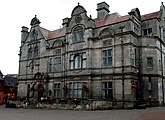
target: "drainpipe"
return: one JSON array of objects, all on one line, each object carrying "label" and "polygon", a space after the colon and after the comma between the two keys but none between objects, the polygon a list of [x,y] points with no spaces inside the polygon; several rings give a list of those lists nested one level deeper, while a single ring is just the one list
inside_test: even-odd
[{"label": "drainpipe", "polygon": [[119,29],[121,29],[121,58],[122,72],[122,109],[124,109],[125,100],[124,87],[124,52],[123,39],[123,28],[124,30],[125,26],[120,26]]},{"label": "drainpipe", "polygon": [[164,106],[164,87],[163,74],[164,70],[163,69],[163,54],[162,56],[163,52],[162,47],[163,44],[161,44],[162,43],[164,38],[163,37],[163,27],[161,27],[160,30],[160,37],[161,39],[160,44],[161,60],[161,69],[162,73],[161,71],[162,84],[162,96],[163,98],[162,103]]}]

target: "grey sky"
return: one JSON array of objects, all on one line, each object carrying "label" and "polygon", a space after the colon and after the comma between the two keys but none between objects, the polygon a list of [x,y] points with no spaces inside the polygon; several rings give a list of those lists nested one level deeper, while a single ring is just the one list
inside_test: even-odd
[{"label": "grey sky", "polygon": [[0,31],[1,35],[0,42],[0,70],[1,70],[3,74],[16,74],[18,73],[19,57],[18,55],[21,42],[21,26],[25,26],[30,28],[30,22],[32,18],[37,14],[37,18],[41,21],[40,27],[41,26],[47,29],[52,30],[58,29],[62,24],[62,19],[66,17],[70,17],[71,15],[72,10],[77,6],[78,2],[87,10],[87,16],[92,15],[92,18],[96,18],[97,14],[97,3],[103,2],[103,1],[107,2],[110,6],[110,13],[118,12],[121,15],[126,15],[134,8],[139,8],[141,15],[157,11],[160,9],[161,2],[165,1],[163,0],[4,0],[0,1],[0,13],[1,17],[0,22]]}]

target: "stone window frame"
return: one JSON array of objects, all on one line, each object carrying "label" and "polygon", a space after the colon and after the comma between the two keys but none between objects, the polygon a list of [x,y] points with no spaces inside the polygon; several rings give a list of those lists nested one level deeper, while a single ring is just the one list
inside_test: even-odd
[{"label": "stone window frame", "polygon": [[78,25],[74,27],[72,33],[72,43],[75,43],[84,42],[84,27],[82,25]]},{"label": "stone window frame", "polygon": [[143,35],[146,36],[152,36],[153,31],[152,28],[146,28],[148,29],[143,29]]},{"label": "stone window frame", "polygon": [[[113,62],[112,56],[113,58],[113,54],[112,51],[113,53],[112,49],[113,48],[109,49],[106,49],[102,50],[102,62],[103,66],[112,66]],[[110,52],[110,53],[109,54],[109,52]]]},{"label": "stone window frame", "polygon": [[82,69],[87,67],[87,59],[86,52],[81,52],[83,53],[70,54],[69,65],[69,69]]},{"label": "stone window frame", "polygon": [[33,54],[35,58],[39,56],[39,49],[38,45],[35,45],[34,49],[33,53],[34,52]]},{"label": "stone window frame", "polygon": [[147,69],[153,69],[153,57],[147,57],[146,63],[147,67]]},{"label": "stone window frame", "polygon": [[105,99],[111,99],[112,101],[113,97],[113,82],[111,81],[107,81],[109,82],[102,82],[102,98]]},{"label": "stone window frame", "polygon": [[82,98],[82,82],[71,82],[67,83],[69,84],[69,91],[68,98]]},{"label": "stone window frame", "polygon": [[30,60],[33,56],[33,48],[30,46],[28,49],[28,57]]},{"label": "stone window frame", "polygon": [[54,71],[57,72],[62,71],[62,57],[60,56],[56,56],[54,59]]},{"label": "stone window frame", "polygon": [[61,96],[61,83],[54,83],[54,97],[56,98],[60,98]]}]

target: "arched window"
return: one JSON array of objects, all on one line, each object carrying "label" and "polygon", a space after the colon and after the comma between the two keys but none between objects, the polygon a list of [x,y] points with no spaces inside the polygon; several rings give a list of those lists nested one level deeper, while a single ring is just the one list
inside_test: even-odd
[{"label": "arched window", "polygon": [[73,35],[72,33],[73,37],[73,43],[81,42],[85,40],[83,39],[84,33],[84,31],[82,26],[78,26],[74,28],[73,31]]},{"label": "arched window", "polygon": [[71,54],[70,57],[70,69],[77,69],[86,68],[86,61],[87,57],[86,59],[86,53],[84,52],[85,53]]}]

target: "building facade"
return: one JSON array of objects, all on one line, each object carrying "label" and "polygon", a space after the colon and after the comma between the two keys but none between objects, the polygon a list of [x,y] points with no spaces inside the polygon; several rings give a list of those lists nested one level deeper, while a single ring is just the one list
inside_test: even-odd
[{"label": "building facade", "polygon": [[[79,4],[73,9],[70,18],[64,18],[62,23],[63,27],[53,31],[48,30],[40,26],[40,21],[36,16],[32,19],[30,24],[31,26],[30,30],[24,26],[22,27],[21,44],[19,58],[19,75],[18,96],[25,96],[30,99],[35,97],[38,99],[43,96],[57,98],[67,98],[69,99],[74,98],[85,99],[108,100],[114,102],[120,102],[124,105],[130,102],[134,102],[142,98],[144,99],[149,97],[153,97],[162,104],[164,103],[164,93],[165,61],[165,7],[162,3],[158,11],[144,15],[141,15],[138,8],[132,9],[126,16],[121,16],[117,13],[110,13],[109,6],[106,2],[97,3],[97,18],[93,19],[91,16],[87,16],[87,12],[84,7]],[[36,89],[37,93],[33,94]]]}]

